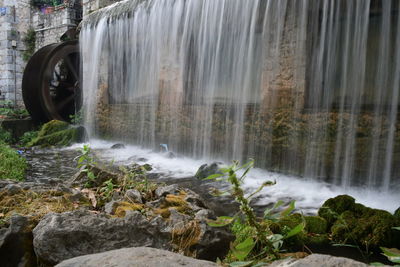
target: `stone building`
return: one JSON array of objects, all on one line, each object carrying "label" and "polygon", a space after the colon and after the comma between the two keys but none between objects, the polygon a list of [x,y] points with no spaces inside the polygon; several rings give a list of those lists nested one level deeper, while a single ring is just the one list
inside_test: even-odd
[{"label": "stone building", "polygon": [[47,9],[39,9],[30,5],[30,0],[0,0],[0,78],[0,100],[5,100],[10,101],[18,106],[23,106],[22,95],[22,77],[26,62],[23,58],[23,53],[27,49],[24,43],[24,38],[30,29],[34,30],[36,34],[35,50],[52,43],[57,43],[67,30],[77,27],[81,20],[82,14],[81,0],[69,0],[56,7]]}]

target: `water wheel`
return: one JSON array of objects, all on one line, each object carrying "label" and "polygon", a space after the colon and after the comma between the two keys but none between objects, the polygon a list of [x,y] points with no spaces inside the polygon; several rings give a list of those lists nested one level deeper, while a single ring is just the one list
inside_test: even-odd
[{"label": "water wheel", "polygon": [[35,53],[28,62],[24,72],[22,84],[22,90],[23,98],[26,108],[34,120],[38,122],[46,122],[54,119],[67,121],[70,120],[70,115],[75,114],[76,105],[78,102],[80,89],[79,86],[79,70],[80,62],[78,41],[66,41],[66,42],[48,45],[42,48]]}]

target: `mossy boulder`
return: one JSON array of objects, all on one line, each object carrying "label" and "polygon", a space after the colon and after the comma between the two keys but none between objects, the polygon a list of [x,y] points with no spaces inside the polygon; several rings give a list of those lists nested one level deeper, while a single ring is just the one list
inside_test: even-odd
[{"label": "mossy boulder", "polygon": [[339,196],[327,200],[318,211],[318,215],[326,220],[328,224],[328,226],[331,226],[337,219],[339,215],[348,210],[353,211],[355,208],[356,203],[354,198],[350,196],[346,195],[339,195]]},{"label": "mossy boulder", "polygon": [[306,230],[308,233],[321,234],[325,234],[327,231],[327,221],[323,218],[319,216],[305,216],[306,226]]},{"label": "mossy boulder", "polygon": [[355,202],[354,198],[346,195],[343,195],[327,200],[320,209],[318,214],[326,220],[331,233],[332,240],[337,243],[351,244],[370,249],[379,249],[380,246],[389,247],[400,247],[400,236],[392,228],[397,226],[398,220],[396,217],[387,211],[369,208]]},{"label": "mossy boulder", "polygon": [[37,137],[30,142],[27,146],[39,146],[43,147],[58,146],[68,146],[74,143],[78,142],[83,141],[85,135],[85,131],[83,127],[78,127],[72,126],[66,122],[54,120],[43,125]]},{"label": "mossy boulder", "polygon": [[400,224],[400,206],[394,213],[394,215],[399,221]]}]

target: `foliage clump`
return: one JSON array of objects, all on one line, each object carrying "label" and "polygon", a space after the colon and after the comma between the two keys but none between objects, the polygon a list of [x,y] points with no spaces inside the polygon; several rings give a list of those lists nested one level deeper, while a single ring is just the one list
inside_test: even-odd
[{"label": "foliage clump", "polygon": [[0,141],[0,179],[7,179],[21,181],[25,179],[25,177],[27,166],[26,160],[18,154],[18,152]]},{"label": "foliage clump", "polygon": [[[257,190],[250,194],[246,194],[242,187],[245,178],[247,174],[254,165],[253,160],[242,166],[236,161],[232,165],[227,168],[220,169],[220,173],[209,176],[206,180],[224,181],[229,183],[232,187],[226,192],[219,192],[218,195],[231,195],[240,206],[240,212],[233,217],[218,217],[216,221],[210,221],[209,225],[217,227],[221,227],[229,225],[233,225],[231,229],[235,235],[236,239],[231,245],[231,250],[224,261],[232,266],[248,266],[264,263],[281,258],[280,252],[284,243],[297,235],[302,233],[305,227],[305,222],[300,214],[300,221],[283,227],[273,227],[274,223],[279,223],[279,220],[287,219],[294,209],[294,202],[291,202],[289,206],[280,213],[273,213],[273,211],[283,205],[283,202],[279,202],[271,209],[266,210],[263,218],[257,217],[253,209],[250,205],[250,200],[265,187],[274,185],[275,182],[268,181],[262,184]],[[273,228],[277,229],[280,228],[280,233],[274,233]],[[237,174],[242,171],[241,175]]]}]

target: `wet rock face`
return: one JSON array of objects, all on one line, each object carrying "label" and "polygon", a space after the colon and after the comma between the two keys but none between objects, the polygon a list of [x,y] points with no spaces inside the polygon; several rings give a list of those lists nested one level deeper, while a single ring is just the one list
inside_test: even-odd
[{"label": "wet rock face", "polygon": [[96,254],[78,257],[64,261],[56,266],[59,267],[96,267],[101,266],[105,267],[118,266],[130,266],[134,267],[151,266],[176,267],[182,266],[201,267],[208,267],[217,266],[215,263],[186,257],[172,252],[146,247],[138,247],[136,248],[127,248]]}]

